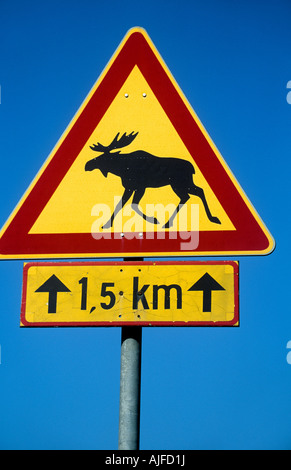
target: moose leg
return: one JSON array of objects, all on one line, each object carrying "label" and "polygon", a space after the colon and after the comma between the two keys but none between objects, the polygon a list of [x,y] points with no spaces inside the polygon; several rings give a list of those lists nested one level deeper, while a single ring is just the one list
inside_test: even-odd
[{"label": "moose leg", "polygon": [[221,224],[220,220],[216,217],[211,214],[210,210],[205,197],[204,191],[201,187],[194,185],[189,190],[190,193],[197,196],[201,199],[203,204],[208,218],[212,223]]},{"label": "moose leg", "polygon": [[181,195],[181,191],[176,189],[172,188],[176,194],[180,197],[180,201],[178,206],[176,208],[166,224],[162,227],[165,228],[170,228],[173,224],[173,222],[179,211],[186,202],[188,201],[189,197],[188,193],[184,193],[184,191]]},{"label": "moose leg", "polygon": [[133,192],[133,190],[131,189],[125,189],[125,190],[122,197],[118,203],[117,204],[112,214],[110,219],[104,224],[102,228],[105,229],[112,227],[113,221],[115,217],[118,213],[124,206],[131,196]]},{"label": "moose leg", "polygon": [[139,207],[139,203],[145,192],[145,189],[141,188],[143,189],[136,190],[135,194],[134,195],[132,203],[132,207],[135,211],[136,213],[142,217],[147,221],[154,224],[158,224],[159,223],[157,219],[154,217],[150,217],[145,214],[141,211]]}]

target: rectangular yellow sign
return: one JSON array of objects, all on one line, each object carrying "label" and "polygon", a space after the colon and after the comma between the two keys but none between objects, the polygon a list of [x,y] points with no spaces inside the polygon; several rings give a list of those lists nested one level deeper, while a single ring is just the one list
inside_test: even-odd
[{"label": "rectangular yellow sign", "polygon": [[133,262],[86,262],[28,263],[24,265],[21,317],[21,326],[119,326],[128,325],[151,326],[238,326],[239,318],[238,291],[238,278],[239,270],[237,261],[177,262]]}]

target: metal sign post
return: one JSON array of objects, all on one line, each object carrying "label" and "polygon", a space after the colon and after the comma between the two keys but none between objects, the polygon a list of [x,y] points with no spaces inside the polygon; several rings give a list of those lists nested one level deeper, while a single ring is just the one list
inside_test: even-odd
[{"label": "metal sign post", "polygon": [[121,353],[120,388],[119,432],[118,450],[139,450],[140,422],[140,396],[141,374],[141,356],[142,334],[142,327],[134,326],[135,327],[122,326]]}]

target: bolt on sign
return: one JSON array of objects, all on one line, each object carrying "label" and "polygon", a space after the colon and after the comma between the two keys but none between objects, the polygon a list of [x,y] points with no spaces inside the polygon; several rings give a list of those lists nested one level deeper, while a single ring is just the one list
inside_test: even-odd
[{"label": "bolt on sign", "polygon": [[238,326],[239,318],[238,285],[238,262],[233,261],[207,262],[190,261],[176,262],[146,262],[141,263],[137,262],[46,262],[26,263],[24,267],[21,318],[21,326],[27,327],[42,326],[121,326],[128,325],[151,326]]},{"label": "bolt on sign", "polygon": [[146,32],[140,27],[129,31],[114,55],[0,233],[0,258],[78,258],[118,256],[198,256],[244,254],[268,254],[275,248],[273,238],[249,201],[177,84]]}]

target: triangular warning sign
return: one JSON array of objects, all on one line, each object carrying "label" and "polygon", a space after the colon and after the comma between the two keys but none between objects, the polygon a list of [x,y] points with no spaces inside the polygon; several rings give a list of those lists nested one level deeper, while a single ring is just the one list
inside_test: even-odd
[{"label": "triangular warning sign", "polygon": [[1,231],[0,238],[0,258],[62,258],[118,256],[189,256],[268,254],[274,249],[274,241],[227,166],[173,78],[145,31],[139,27],[130,30],[94,87],[31,185]]}]

